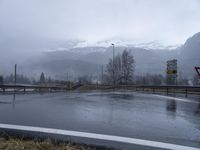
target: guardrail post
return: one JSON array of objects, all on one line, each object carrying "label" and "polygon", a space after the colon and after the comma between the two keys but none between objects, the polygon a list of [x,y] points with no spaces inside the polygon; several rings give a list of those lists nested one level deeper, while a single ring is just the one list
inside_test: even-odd
[{"label": "guardrail post", "polygon": [[155,88],[153,88],[153,94],[155,94]]},{"label": "guardrail post", "polygon": [[26,88],[24,86],[24,95],[26,92]]},{"label": "guardrail post", "polygon": [[5,88],[3,88],[3,93],[5,93]]},{"label": "guardrail post", "polygon": [[169,89],[167,87],[167,96],[169,93]]},{"label": "guardrail post", "polygon": [[185,92],[185,97],[188,97],[188,89],[186,87]]}]

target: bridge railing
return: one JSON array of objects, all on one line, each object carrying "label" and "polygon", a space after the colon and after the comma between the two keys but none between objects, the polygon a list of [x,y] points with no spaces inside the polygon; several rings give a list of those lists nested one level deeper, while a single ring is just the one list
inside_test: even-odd
[{"label": "bridge railing", "polygon": [[0,85],[0,93],[13,92],[23,92],[25,93],[29,91],[41,92],[45,92],[60,91],[75,90],[81,86],[83,85],[81,84],[74,84],[74,85],[69,87],[68,85],[56,86],[40,85],[33,85],[19,84],[15,85],[7,84],[3,84],[5,85]]},{"label": "bridge railing", "polygon": [[24,92],[24,93],[31,90],[32,91],[52,91],[61,90],[59,91],[63,90],[67,90],[67,88],[63,86],[52,86],[36,85],[22,85],[18,84],[20,85],[0,85],[0,92],[6,93],[4,92]]}]

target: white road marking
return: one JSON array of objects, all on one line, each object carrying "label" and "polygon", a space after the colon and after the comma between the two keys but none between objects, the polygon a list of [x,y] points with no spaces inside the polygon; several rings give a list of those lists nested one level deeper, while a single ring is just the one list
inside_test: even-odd
[{"label": "white road marking", "polygon": [[157,97],[170,99],[173,100],[185,102],[190,103],[194,103],[199,104],[200,102],[194,101],[187,99],[183,98],[179,98],[170,96],[159,95],[153,94],[152,95]]},{"label": "white road marking", "polygon": [[109,135],[92,133],[75,131],[65,130],[48,128],[38,127],[28,126],[16,125],[4,124],[0,124],[0,129],[11,129],[25,131],[38,132],[42,133],[46,133],[62,135],[70,136],[87,138],[94,139],[111,141],[118,142],[133,144],[152,147],[159,148],[161,148],[173,150],[200,150],[200,148],[191,147],[187,146],[173,144],[161,142],[146,140],[133,138],[118,136]]}]

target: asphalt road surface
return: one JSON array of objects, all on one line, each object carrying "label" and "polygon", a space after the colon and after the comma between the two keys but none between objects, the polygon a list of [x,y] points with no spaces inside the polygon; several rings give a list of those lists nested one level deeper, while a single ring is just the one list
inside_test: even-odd
[{"label": "asphalt road surface", "polygon": [[0,130],[4,130],[4,128],[16,129],[20,130],[24,129],[28,130],[54,134],[68,135],[71,139],[79,142],[92,143],[123,149],[168,149],[200,149],[200,98],[194,99],[175,98],[171,97],[148,94],[137,93],[129,91],[110,91],[106,92],[96,91],[91,92],[77,92],[59,93],[37,94],[13,95],[0,95]]}]

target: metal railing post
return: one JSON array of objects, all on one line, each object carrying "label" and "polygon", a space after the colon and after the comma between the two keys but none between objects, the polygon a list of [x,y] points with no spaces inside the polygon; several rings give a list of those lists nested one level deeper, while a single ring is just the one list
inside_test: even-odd
[{"label": "metal railing post", "polygon": [[185,92],[185,97],[188,97],[188,89],[186,87]]},{"label": "metal railing post", "polygon": [[167,87],[167,96],[169,93],[169,89]]}]

